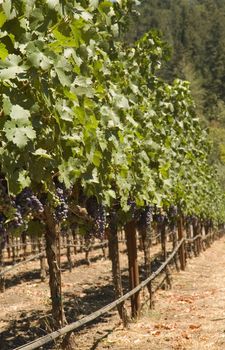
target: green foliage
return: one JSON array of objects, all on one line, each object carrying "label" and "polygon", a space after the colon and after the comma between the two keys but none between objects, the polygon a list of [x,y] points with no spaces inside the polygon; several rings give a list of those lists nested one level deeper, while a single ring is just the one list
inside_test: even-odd
[{"label": "green foliage", "polygon": [[[208,215],[217,219],[218,208],[217,197],[219,191],[214,185],[214,176],[207,163],[208,153],[207,135],[201,128],[194,111],[194,107],[187,82],[176,79],[173,83],[169,84],[157,77],[162,61],[168,57],[167,47],[154,32],[146,34],[131,47],[127,47],[117,38],[124,27],[132,3],[128,1],[117,2],[99,1],[82,2],[68,1],[49,1],[13,2],[8,0],[2,1],[1,10],[3,14],[0,34],[8,53],[0,63],[1,115],[0,143],[1,167],[7,178],[10,191],[16,193],[29,183],[35,190],[52,192],[55,175],[68,187],[75,186],[79,181],[87,196],[94,195],[109,208],[117,200],[124,212],[128,211],[127,199],[135,199],[137,206],[143,206],[148,202],[166,206],[173,203],[182,207],[185,212],[196,212],[200,215]],[[212,198],[209,192],[210,187],[216,189]],[[216,210],[209,213],[212,202]]]},{"label": "green foliage", "polygon": [[172,60],[166,64],[162,72],[162,76],[170,81],[177,77],[190,80],[193,94],[200,115],[208,120],[221,120],[221,115],[220,111],[221,103],[225,103],[224,84],[225,41],[225,26],[224,21],[225,3],[211,0],[194,0],[190,1],[182,0],[149,0],[147,1],[143,0],[137,8],[141,16],[136,16],[131,25],[126,35],[126,39],[131,42],[142,36],[144,32],[148,31],[153,28],[159,30],[162,36],[170,45],[172,52]]}]

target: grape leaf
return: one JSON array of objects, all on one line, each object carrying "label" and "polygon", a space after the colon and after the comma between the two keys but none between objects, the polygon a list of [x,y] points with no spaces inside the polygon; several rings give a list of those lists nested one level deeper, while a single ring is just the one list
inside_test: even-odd
[{"label": "grape leaf", "polygon": [[25,147],[29,140],[33,140],[36,136],[36,132],[35,131],[31,125],[26,125],[18,123],[18,121],[13,120],[5,123],[4,130],[6,137],[9,141],[13,142],[17,147],[21,148]]}]

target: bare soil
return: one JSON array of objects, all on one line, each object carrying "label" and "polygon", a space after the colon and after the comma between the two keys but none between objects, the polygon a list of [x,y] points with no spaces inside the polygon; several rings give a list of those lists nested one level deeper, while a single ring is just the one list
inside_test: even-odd
[{"label": "bare soil", "polygon": [[[205,349],[220,350],[225,349],[225,237],[214,243],[211,248],[202,253],[199,257],[188,260],[186,271],[177,273],[173,268],[172,273],[172,288],[168,290],[159,289],[155,295],[155,309],[149,310],[147,303],[143,306],[141,319],[131,321],[128,329],[124,329],[120,321],[116,310],[98,319],[75,333],[77,350],[133,349],[154,350],[201,350]],[[5,293],[0,295],[0,350],[11,350],[51,331],[50,322],[50,299],[48,281],[40,282],[38,260],[19,267],[16,271],[8,272]],[[86,265],[83,260],[84,254],[75,255],[76,265],[71,273],[67,269],[67,264],[65,256],[62,262],[63,273],[62,277],[65,308],[68,322],[72,322],[88,314],[113,301],[114,297],[111,275],[111,264],[109,260],[104,260],[100,250],[91,252],[91,266]],[[121,254],[121,262],[124,290],[128,291],[127,260],[126,254]],[[42,349],[61,349],[61,345],[51,344]],[[148,295],[146,289],[142,294],[142,300],[147,299]],[[153,254],[160,247],[153,247]],[[142,253],[140,253],[140,263],[142,263]],[[141,267],[140,271],[143,278],[143,271]],[[127,305],[128,312],[130,307],[128,301]],[[122,244],[121,251],[125,250]]]}]

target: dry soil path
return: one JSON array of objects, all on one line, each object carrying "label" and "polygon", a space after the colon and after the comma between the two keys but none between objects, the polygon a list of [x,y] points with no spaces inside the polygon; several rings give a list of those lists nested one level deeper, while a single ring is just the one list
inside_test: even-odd
[{"label": "dry soil path", "polygon": [[119,327],[106,337],[100,341],[95,349],[114,349],[170,350],[174,349],[179,350],[221,350],[225,349],[225,237],[214,243],[211,248],[202,253],[199,257],[188,260],[186,271],[173,274],[172,289],[158,292],[155,298],[155,309],[145,314],[141,320],[135,323],[132,323],[129,330],[124,330]]}]

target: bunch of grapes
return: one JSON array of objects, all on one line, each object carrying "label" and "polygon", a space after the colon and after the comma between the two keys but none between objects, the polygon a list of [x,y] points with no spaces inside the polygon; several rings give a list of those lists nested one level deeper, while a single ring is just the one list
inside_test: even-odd
[{"label": "bunch of grapes", "polygon": [[105,207],[101,204],[99,204],[96,197],[92,196],[88,198],[88,199],[86,202],[86,208],[88,213],[95,221],[95,223],[92,229],[93,231],[93,235],[99,238],[102,238],[104,234],[105,230],[106,222],[106,214]]},{"label": "bunch of grapes", "polygon": [[130,208],[131,218],[133,219],[135,218],[137,213],[137,209],[136,202],[134,200],[128,199],[127,203]]},{"label": "bunch of grapes", "polygon": [[7,183],[4,178],[0,176],[0,209],[4,211],[9,209],[7,208],[10,207],[10,198],[8,194]]},{"label": "bunch of grapes", "polygon": [[6,180],[5,182],[4,178],[0,178],[0,191],[1,195],[7,194],[7,189]]},{"label": "bunch of grapes", "polygon": [[88,198],[86,202],[86,207],[88,214],[89,215],[93,218],[95,219],[97,216],[97,209],[98,205],[97,198],[94,196],[92,196]]},{"label": "bunch of grapes", "polygon": [[4,215],[0,213],[0,243],[2,248],[3,248],[6,241],[6,236],[5,221],[5,217]]},{"label": "bunch of grapes", "polygon": [[69,208],[67,201],[67,197],[65,189],[59,186],[57,186],[56,189],[57,207],[56,205],[55,212],[55,216],[57,221],[64,221],[66,220],[68,216]]},{"label": "bunch of grapes", "polygon": [[167,224],[168,222],[168,218],[166,214],[167,213],[163,211],[162,208],[158,208],[158,210],[157,208],[153,217],[155,222],[157,222],[159,224],[164,224],[162,223]]},{"label": "bunch of grapes", "polygon": [[102,238],[104,235],[106,223],[106,214],[105,207],[101,204],[99,204],[97,208],[96,225],[96,236],[99,236],[97,237]]},{"label": "bunch of grapes", "polygon": [[154,207],[150,205],[149,205],[145,207],[143,211],[140,212],[140,216],[138,221],[137,222],[137,226],[142,229],[145,228],[149,228],[153,219],[153,213]]},{"label": "bunch of grapes", "polygon": [[167,213],[170,218],[176,218],[178,214],[178,211],[177,206],[173,205],[172,204],[169,208]]},{"label": "bunch of grapes", "polygon": [[15,201],[15,203],[17,208],[21,213],[22,215],[26,215],[30,213],[34,213],[39,214],[43,213],[44,210],[43,205],[30,188],[25,188],[16,196]]},{"label": "bunch of grapes", "polygon": [[8,224],[8,228],[11,230],[15,230],[21,227],[24,223],[23,217],[22,217],[21,213],[18,208],[15,208],[14,216],[13,216],[12,220],[10,220]]},{"label": "bunch of grapes", "polygon": [[169,223],[169,226],[172,231],[175,229],[178,213],[178,211],[177,206],[173,205],[172,205],[168,208],[167,213],[167,215]]}]

